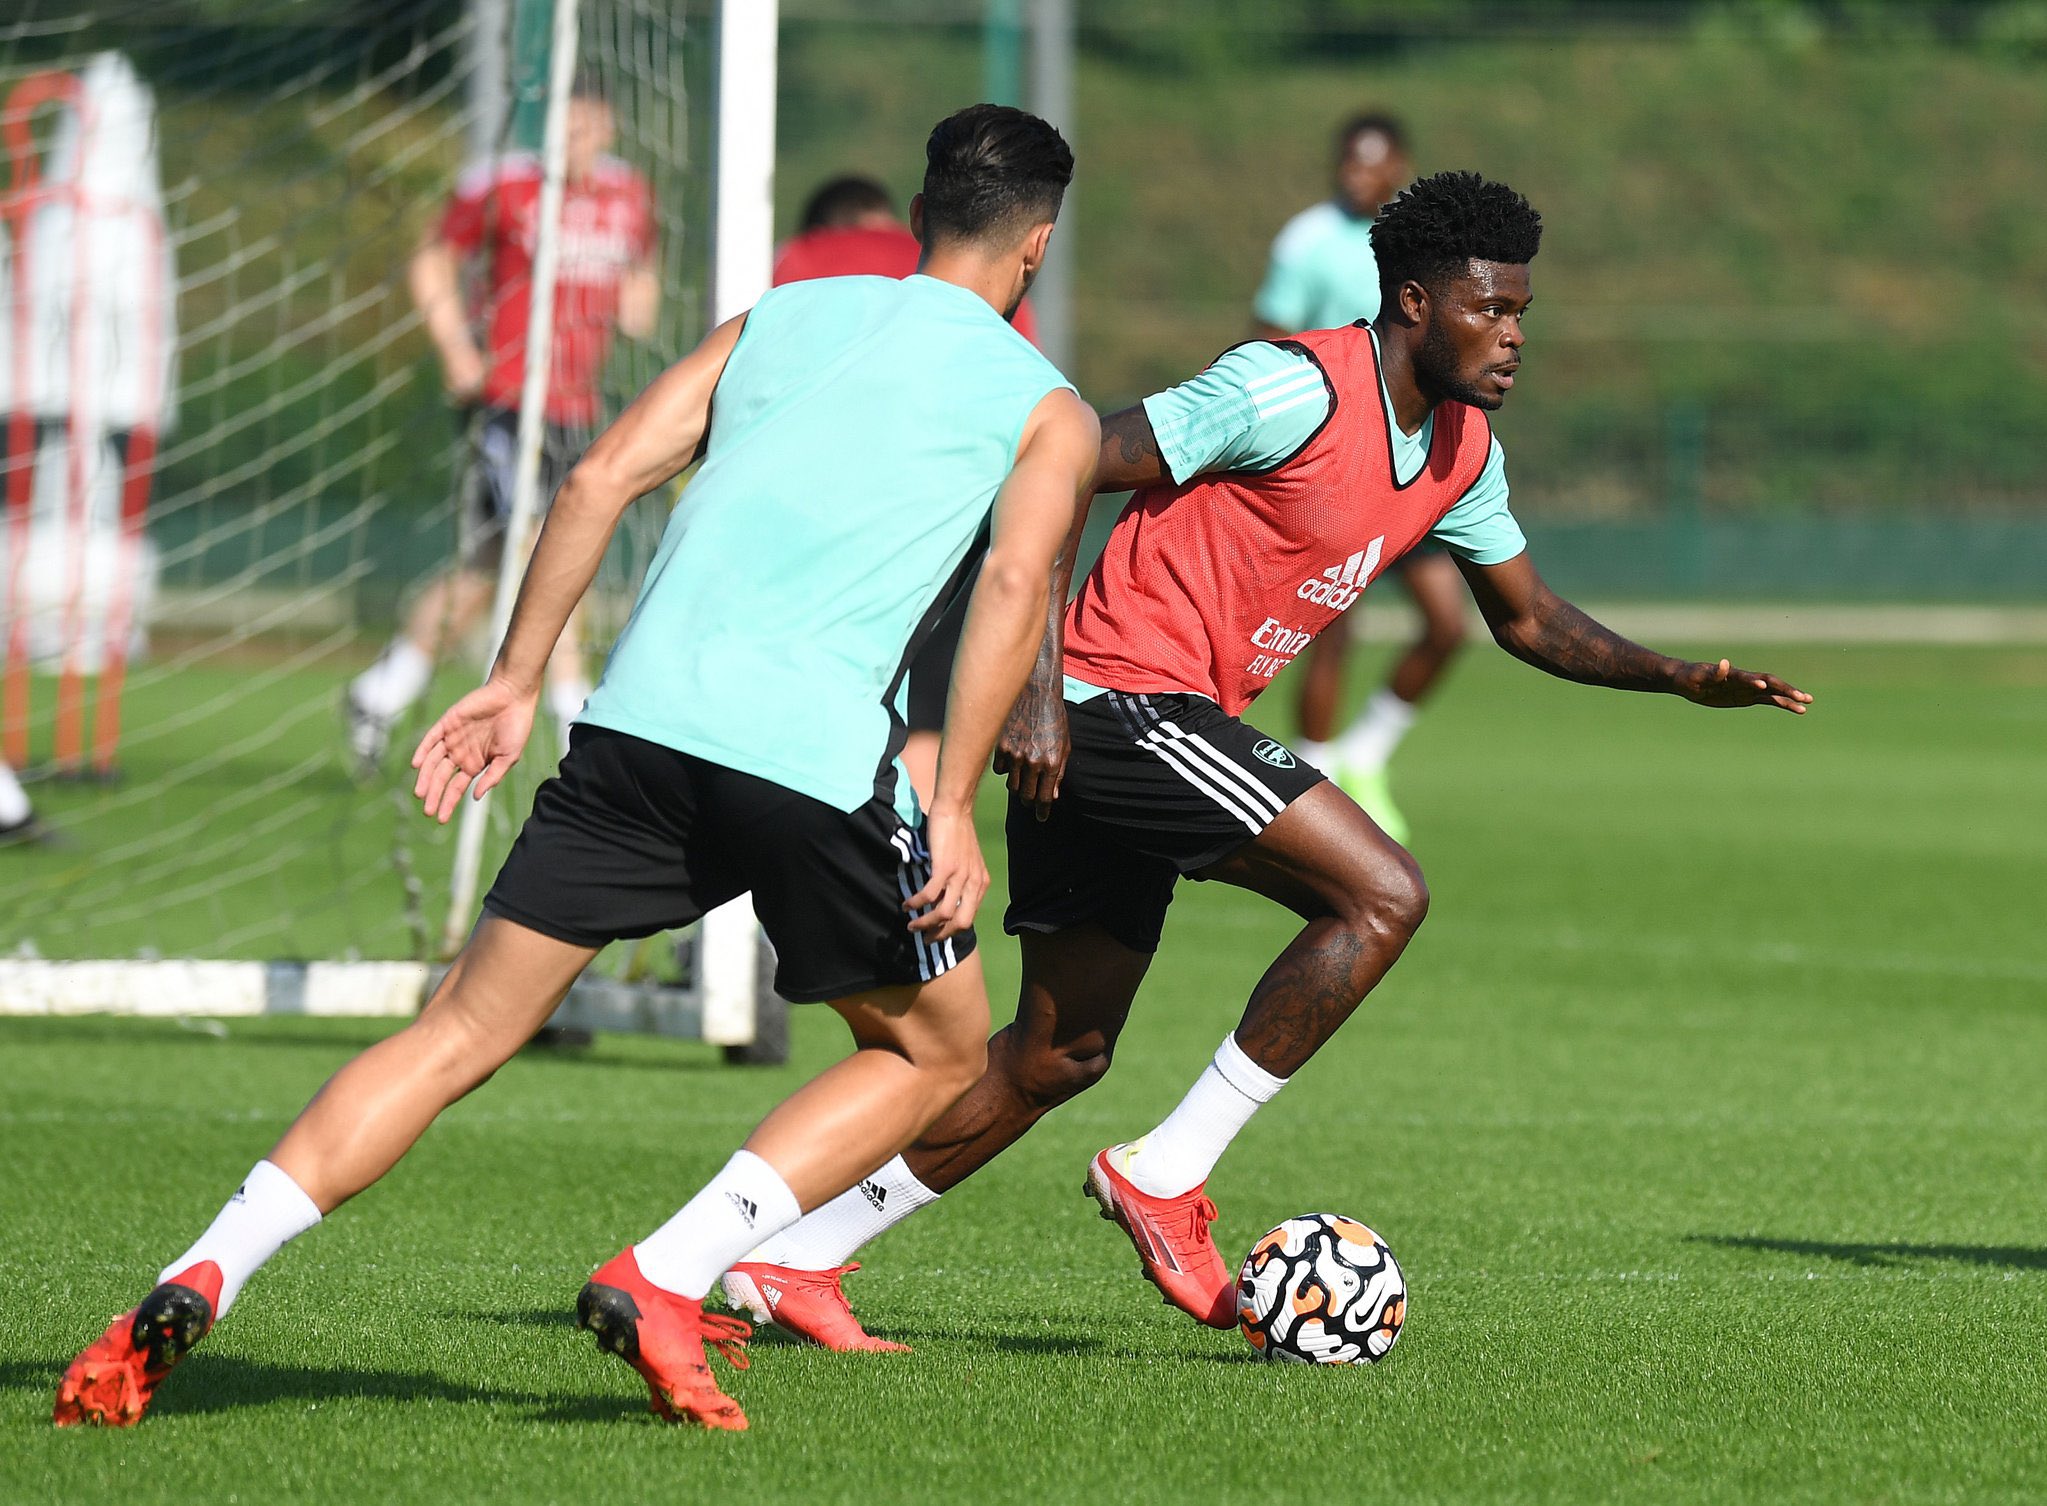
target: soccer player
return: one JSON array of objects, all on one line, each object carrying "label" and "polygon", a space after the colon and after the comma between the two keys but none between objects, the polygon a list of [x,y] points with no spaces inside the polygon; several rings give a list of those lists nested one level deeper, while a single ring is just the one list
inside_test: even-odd
[{"label": "soccer player", "polygon": [[[56,1422],[134,1423],[161,1381],[276,1250],[388,1171],[442,1109],[485,1081],[548,1016],[583,967],[609,940],[675,928],[749,889],[778,955],[778,993],[833,1005],[857,1048],[772,1111],[713,1180],[656,1231],[602,1265],[581,1292],[578,1320],[646,1379],[659,1416],[743,1428],[745,1416],[709,1373],[704,1344],[733,1350],[747,1325],[700,1309],[708,1287],[755,1244],[889,1160],[980,1076],[988,1009],[971,923],[987,882],[971,814],[976,783],[1043,638],[1053,565],[1087,491],[1100,442],[1097,419],[1050,364],[1004,321],[1041,264],[1073,160],[1056,130],[1022,111],[982,104],[943,120],[930,136],[920,215],[926,248],[922,274],[903,280],[844,278],[773,290],[653,383],[574,468],[544,525],[492,676],[433,725],[414,756],[417,795],[444,821],[468,790],[487,791],[520,756],[532,728],[547,657],[627,506],[702,455],[558,775],[543,785],[468,944],[417,1021],[360,1055],[330,1080],[199,1240],[166,1267],[157,1287],[72,1364],[57,1395]],[[931,810],[920,816],[896,764],[902,667],[984,541]]]},{"label": "soccer player", "polygon": [[[1349,728],[1331,742],[1350,637],[1349,618],[1340,614],[1317,639],[1304,658],[1299,697],[1300,753],[1334,777],[1398,842],[1408,842],[1408,824],[1390,796],[1386,764],[1463,643],[1465,592],[1454,564],[1438,546],[1426,540],[1391,567],[1421,613],[1421,631]],[[1275,240],[1267,273],[1253,303],[1258,333],[1274,340],[1307,329],[1331,328],[1378,316],[1381,291],[1370,236],[1374,216],[1412,176],[1405,129],[1392,115],[1362,114],[1338,131],[1334,197],[1293,217]],[[1356,599],[1362,588],[1355,583],[1341,588],[1345,603]]]},{"label": "soccer player", "polygon": [[[440,220],[409,263],[408,288],[439,357],[444,387],[462,411],[467,452],[458,494],[457,564],[427,584],[382,655],[350,684],[345,699],[350,750],[365,778],[382,762],[394,723],[425,693],[441,649],[467,634],[491,606],[512,505],[542,165],[533,153],[516,152],[475,165],[462,176]],[[566,170],[539,494],[551,498],[600,416],[600,381],[615,329],[637,340],[653,333],[660,304],[651,191],[641,174],[608,152],[616,135],[612,108],[597,82],[584,77],[575,84],[567,115]],[[563,735],[590,691],[574,622],[549,665],[547,703]],[[462,267],[474,261],[482,268],[481,349],[461,290]]]},{"label": "soccer player", "polygon": [[1502,452],[1487,423],[1516,381],[1541,219],[1517,192],[1473,174],[1445,173],[1417,182],[1385,209],[1373,234],[1386,302],[1380,321],[1235,347],[1198,376],[1104,421],[1098,490],[1137,489],[1076,599],[1052,618],[1036,669],[998,748],[1010,771],[1008,930],[1020,936],[1024,972],[1016,1020],[990,1040],[987,1074],[904,1154],[752,1254],[726,1277],[727,1298],[831,1348],[878,1348],[847,1308],[838,1279],[859,1246],[980,1168],[1052,1108],[1101,1080],[1182,876],[1234,884],[1290,908],[1305,925],[1255,986],[1241,1020],[1181,1102],[1156,1129],[1094,1156],[1086,1187],[1135,1244],[1145,1273],[1175,1305],[1207,1324],[1233,1326],[1234,1278],[1213,1245],[1205,1180],[1233,1137],[1328,1040],[1402,953],[1429,905],[1420,869],[1349,797],[1290,749],[1239,720],[1267,683],[1342,611],[1339,592],[1364,583],[1425,536],[1453,552],[1501,646],[1538,669],[1580,683],[1682,696],[1701,705],[1805,708],[1811,697],[1768,674],[1665,657],[1618,636],[1555,595],[1536,572],[1509,510]]},{"label": "soccer player", "polygon": [[[849,174],[821,184],[806,204],[799,233],[780,250],[771,276],[774,286],[821,277],[853,275],[907,276],[916,269],[921,252],[915,233],[895,217],[887,189],[871,179]],[[944,724],[948,688],[962,628],[965,594],[939,620],[908,671],[905,712],[908,735],[900,757],[914,789],[927,802],[933,789],[940,732]],[[1028,297],[1018,304],[1010,322],[1028,339],[1036,343],[1035,319]]]}]

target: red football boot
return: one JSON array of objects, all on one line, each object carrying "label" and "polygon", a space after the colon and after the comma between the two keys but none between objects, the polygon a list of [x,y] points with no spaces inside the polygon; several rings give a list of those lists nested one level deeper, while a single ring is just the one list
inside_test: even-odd
[{"label": "red football boot", "polygon": [[745,1430],[749,1424],[738,1403],[720,1389],[707,1364],[706,1346],[714,1347],[736,1369],[749,1368],[744,1346],[751,1333],[750,1324],[727,1315],[703,1312],[701,1300],[681,1297],[653,1285],[642,1275],[630,1246],[595,1272],[581,1292],[577,1307],[579,1325],[595,1334],[599,1347],[621,1356],[649,1385],[651,1410],[666,1421],[693,1422],[710,1429]]},{"label": "red football boot", "polygon": [[861,1268],[858,1263],[817,1271],[750,1261],[737,1264],[723,1277],[723,1290],[728,1304],[748,1311],[756,1323],[772,1322],[799,1338],[836,1352],[911,1352],[909,1346],[868,1335],[850,1307],[840,1285],[843,1277]]},{"label": "red football boot", "polygon": [[103,1335],[72,1361],[59,1385],[52,1421],[60,1427],[90,1424],[128,1428],[141,1421],[159,1384],[211,1327],[220,1301],[222,1274],[215,1262],[205,1260],[156,1286],[137,1308],[115,1319]]},{"label": "red football boot", "polygon": [[1167,1301],[1207,1325],[1228,1330],[1237,1326],[1236,1283],[1213,1242],[1208,1228],[1218,1216],[1216,1206],[1204,1194],[1205,1183],[1175,1197],[1158,1197],[1140,1191],[1116,1167],[1126,1163],[1134,1147],[1125,1143],[1104,1149],[1092,1160],[1083,1190],[1100,1204],[1102,1217],[1117,1222],[1137,1248],[1144,1276],[1158,1287]]}]

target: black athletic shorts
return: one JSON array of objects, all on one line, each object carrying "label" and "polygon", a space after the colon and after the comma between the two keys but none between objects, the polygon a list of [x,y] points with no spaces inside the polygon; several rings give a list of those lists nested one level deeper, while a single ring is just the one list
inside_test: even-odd
[{"label": "black athletic shorts", "polygon": [[[467,410],[462,417],[466,453],[458,493],[458,556],[464,569],[495,573],[501,560],[505,530],[512,511],[516,479],[518,414],[506,409],[480,407]],[[540,460],[538,517],[544,516],[562,482],[587,443],[585,434],[549,423],[544,428]]]},{"label": "black athletic shorts", "polygon": [[907,678],[906,723],[909,731],[943,731],[951,674],[963,628],[969,598],[979,572],[966,581],[911,662]]},{"label": "black athletic shorts", "polygon": [[1101,924],[1121,943],[1141,952],[1155,952],[1177,879],[1203,870],[1261,833],[1280,812],[1326,777],[1278,742],[1226,713],[1205,697],[1186,693],[1136,694],[1113,692],[1068,706],[1072,750],[1050,818],[1040,823],[1029,805],[1012,797],[1007,825],[1011,898],[1004,929],[1048,932],[1091,921]]},{"label": "black athletic shorts", "polygon": [[954,967],[974,950],[972,931],[935,944],[910,931],[902,902],[929,882],[929,856],[922,829],[905,826],[891,806],[878,798],[849,813],[770,781],[605,727],[578,724],[558,773],[539,787],[531,813],[484,903],[485,910],[570,944],[593,947],[686,925],[747,891],[777,956],[776,992],[795,1002],[826,1001],[884,986],[926,983]]}]

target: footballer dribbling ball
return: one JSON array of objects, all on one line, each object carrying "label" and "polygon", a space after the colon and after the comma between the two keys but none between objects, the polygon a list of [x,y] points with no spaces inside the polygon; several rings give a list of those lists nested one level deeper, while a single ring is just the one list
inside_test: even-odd
[{"label": "footballer dribbling ball", "polygon": [[1241,1330],[1254,1349],[1267,1360],[1322,1364],[1376,1363],[1392,1349],[1405,1317],[1407,1294],[1403,1275],[1386,1243],[1365,1225],[1338,1215],[1320,1213],[1294,1216],[1255,1242],[1240,1272],[1237,1305]]}]

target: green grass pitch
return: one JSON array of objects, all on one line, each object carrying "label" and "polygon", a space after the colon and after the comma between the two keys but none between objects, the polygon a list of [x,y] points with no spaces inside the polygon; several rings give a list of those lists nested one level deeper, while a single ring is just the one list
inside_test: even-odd
[{"label": "green grass pitch", "polygon": [[[1969,1501],[2038,1499],[2047,1489],[2047,930],[2039,922],[2047,652],[1807,647],[1742,655],[1819,693],[1813,717],[1722,713],[1557,684],[1478,649],[1403,751],[1398,769],[1435,910],[1408,957],[1337,1041],[1244,1133],[1212,1183],[1231,1254],[1284,1215],[1323,1208],[1360,1216],[1388,1237],[1413,1286],[1409,1328],[1383,1366],[1321,1373],[1268,1366],[1158,1304],[1123,1240],[1078,1194],[1087,1155],[1153,1123],[1198,1069],[1291,926],[1253,897],[1189,885],[1109,1078],[968,1185],[876,1246],[850,1289],[872,1327],[915,1344],[912,1357],[834,1357],[762,1338],[732,1384],[755,1430],[721,1437],[656,1426],[637,1379],[570,1326],[575,1290],[593,1264],[656,1224],[721,1161],[764,1107],[841,1049],[830,1018],[802,1012],[788,1069],[731,1071],[700,1046],[617,1038],[580,1057],[521,1057],[439,1124],[395,1175],[277,1260],[132,1433],[55,1433],[46,1416],[61,1365],[191,1237],[318,1082],[381,1028],[349,1022],[236,1022],[223,1039],[156,1021],[0,1022],[0,1502],[849,1500]],[[998,1018],[1014,990],[1013,948],[987,936]]]}]

